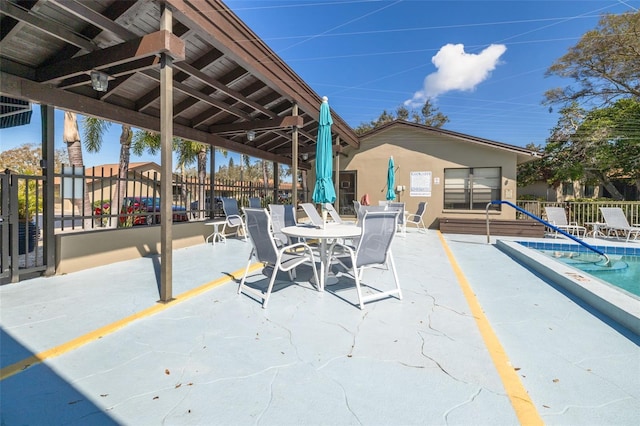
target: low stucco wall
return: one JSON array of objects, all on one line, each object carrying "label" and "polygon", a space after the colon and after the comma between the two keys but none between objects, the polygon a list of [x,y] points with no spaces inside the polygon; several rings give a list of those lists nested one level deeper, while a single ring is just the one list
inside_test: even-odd
[{"label": "low stucco wall", "polygon": [[[132,228],[122,229],[114,229],[62,234],[56,234],[56,274],[63,274],[113,263],[160,253],[160,226],[137,226]],[[211,234],[213,228],[204,224],[204,222],[175,223],[172,228],[173,249],[181,248],[204,243],[207,236]]]}]

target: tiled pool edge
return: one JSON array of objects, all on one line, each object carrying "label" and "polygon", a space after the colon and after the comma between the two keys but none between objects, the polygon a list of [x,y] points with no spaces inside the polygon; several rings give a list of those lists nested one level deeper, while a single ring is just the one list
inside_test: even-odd
[{"label": "tiled pool edge", "polygon": [[496,245],[499,249],[526,266],[552,281],[604,314],[626,327],[634,333],[640,336],[640,303],[630,295],[617,290],[588,275],[581,274],[574,269],[553,260],[542,254],[523,246],[516,241],[497,240]]}]

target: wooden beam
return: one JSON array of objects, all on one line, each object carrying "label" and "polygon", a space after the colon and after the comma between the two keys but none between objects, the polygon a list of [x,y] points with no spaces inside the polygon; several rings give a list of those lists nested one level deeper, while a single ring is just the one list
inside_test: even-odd
[{"label": "wooden beam", "polygon": [[142,58],[166,53],[179,60],[183,60],[185,56],[185,42],[167,31],[158,31],[133,40],[117,45],[43,67],[36,71],[36,80],[40,82],[53,82],[83,74],[95,69],[102,69],[134,61]]},{"label": "wooden beam", "polygon": [[[0,92],[6,95],[29,100],[36,103],[54,105],[58,108],[86,115],[91,115],[118,123],[128,124],[134,127],[160,133],[160,122],[159,117],[149,115],[139,112],[129,110],[122,107],[110,104],[38,83],[9,74],[0,71]],[[233,151],[284,164],[291,165],[291,159],[252,147],[212,134],[174,123],[174,135],[186,139],[209,144]]]},{"label": "wooden beam", "polygon": [[301,126],[304,124],[302,116],[286,116],[284,117],[279,117],[267,120],[255,120],[243,122],[209,126],[208,130],[212,133],[241,132],[251,130],[266,130],[284,128],[289,128],[295,126]]}]

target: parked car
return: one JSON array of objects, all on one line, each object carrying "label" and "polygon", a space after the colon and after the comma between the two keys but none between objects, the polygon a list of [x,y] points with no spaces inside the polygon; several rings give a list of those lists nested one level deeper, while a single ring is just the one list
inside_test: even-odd
[{"label": "parked car", "polygon": [[[120,224],[124,224],[130,221],[132,225],[149,225],[161,222],[161,214],[160,199],[151,197],[125,197],[120,211],[119,220]],[[173,205],[172,209],[173,213],[173,221],[178,222],[189,221],[185,206]],[[110,208],[110,203],[105,203],[101,206],[95,208],[95,215],[99,216],[104,212],[108,212]]]},{"label": "parked car", "polygon": [[[160,212],[161,212],[160,199],[158,198],[142,197],[138,201],[143,208],[147,212],[153,212],[158,213],[153,215],[147,215],[147,219],[146,224],[161,223],[161,219]],[[189,220],[185,206],[173,205],[172,208],[173,215],[172,213],[173,222],[181,222]],[[149,218],[151,218],[151,222],[149,222]]]},{"label": "parked car", "polygon": [[[192,214],[194,214],[200,209],[199,202],[198,200],[191,202],[190,207]],[[218,210],[222,210],[223,205],[222,203],[222,199],[219,197],[215,197],[215,209]],[[207,213],[210,209],[210,197],[206,197],[205,202],[203,208]]]}]

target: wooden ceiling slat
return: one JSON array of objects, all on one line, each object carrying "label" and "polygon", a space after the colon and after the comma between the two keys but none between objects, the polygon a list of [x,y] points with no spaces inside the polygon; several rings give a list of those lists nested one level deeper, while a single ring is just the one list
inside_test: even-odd
[{"label": "wooden ceiling slat", "polygon": [[50,21],[44,19],[29,13],[30,12],[8,1],[0,1],[0,12],[5,15],[27,24],[65,42],[73,45],[87,51],[94,51],[97,47],[94,43],[69,30],[56,22]]},{"label": "wooden ceiling slat", "polygon": [[[20,87],[7,87],[14,80],[0,81],[0,87],[23,99],[67,109],[153,131],[158,131],[160,94],[158,53],[166,51],[173,60],[173,111],[176,136],[211,144],[242,153],[291,165],[292,143],[291,126],[295,125],[301,150],[311,150],[314,145],[321,98],[283,62],[219,0],[156,0],[148,2],[109,0],[40,0],[33,2],[2,0],[0,4],[26,20],[20,21],[2,12],[2,23],[14,23],[0,42],[0,77],[18,77]],[[333,132],[343,143],[358,144],[357,135],[335,113]],[[90,84],[89,72],[94,69],[105,71],[111,77],[107,92],[95,92]],[[159,34],[161,11],[165,5],[173,11],[172,33]],[[247,144],[245,131],[250,128],[261,129],[253,143]],[[34,16],[48,24],[44,31],[33,26],[39,22]],[[294,104],[300,106],[297,117],[291,117]],[[33,7],[33,11],[19,7],[24,4]],[[25,43],[32,44],[33,49],[24,49]],[[65,20],[63,33],[58,23]],[[151,41],[148,46],[135,45]]]}]

